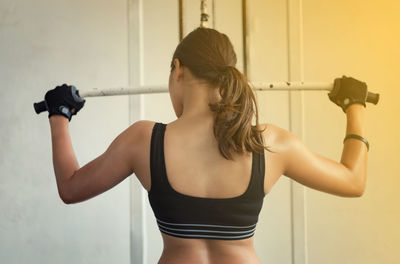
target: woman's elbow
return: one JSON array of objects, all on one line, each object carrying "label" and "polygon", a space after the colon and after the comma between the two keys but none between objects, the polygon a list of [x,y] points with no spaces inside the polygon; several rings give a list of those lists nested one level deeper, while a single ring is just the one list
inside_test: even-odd
[{"label": "woman's elbow", "polygon": [[356,188],[355,197],[359,197],[363,196],[364,193],[366,188],[366,181],[362,181],[364,182],[357,184]]},{"label": "woman's elbow", "polygon": [[365,191],[365,187],[361,188],[360,188],[357,194],[357,198],[358,197],[364,196],[363,195]]},{"label": "woman's elbow", "polygon": [[65,204],[70,204],[72,203],[70,199],[64,194],[59,193],[60,200],[61,199],[64,203]]},{"label": "woman's elbow", "polygon": [[70,196],[66,191],[65,189],[58,188],[58,193],[60,198],[64,203],[65,204],[70,204],[74,203],[72,198]]}]

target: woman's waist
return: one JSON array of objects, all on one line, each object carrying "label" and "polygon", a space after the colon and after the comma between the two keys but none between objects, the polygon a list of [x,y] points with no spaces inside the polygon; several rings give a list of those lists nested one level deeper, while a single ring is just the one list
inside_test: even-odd
[{"label": "woman's waist", "polygon": [[173,237],[163,234],[162,234],[164,242],[164,247],[159,264],[184,263],[215,264],[213,263],[223,264],[227,263],[232,264],[241,264],[245,263],[254,264],[261,264],[261,263],[254,249],[253,242],[253,237],[247,239],[237,240],[226,240],[204,239],[184,239]]}]

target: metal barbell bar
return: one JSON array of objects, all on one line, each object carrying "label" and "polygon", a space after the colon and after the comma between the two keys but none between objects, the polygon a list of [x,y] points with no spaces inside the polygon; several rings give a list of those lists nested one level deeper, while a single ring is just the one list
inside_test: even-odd
[{"label": "metal barbell bar", "polygon": [[[285,82],[276,82],[272,83],[262,82],[249,83],[250,87],[255,91],[301,91],[305,90],[312,91],[331,91],[333,88],[333,83],[325,83]],[[155,85],[153,86],[142,86],[134,88],[125,87],[121,87],[109,88],[105,89],[93,88],[89,90],[84,90],[79,93],[80,97],[84,98],[87,97],[113,96],[122,95],[133,95],[142,94],[161,93],[165,93],[169,92],[168,87],[164,85]],[[368,92],[366,101],[375,104],[377,104],[379,100],[379,94],[375,93]],[[34,108],[37,114],[47,110],[46,106],[44,101],[38,103],[34,103]]]}]

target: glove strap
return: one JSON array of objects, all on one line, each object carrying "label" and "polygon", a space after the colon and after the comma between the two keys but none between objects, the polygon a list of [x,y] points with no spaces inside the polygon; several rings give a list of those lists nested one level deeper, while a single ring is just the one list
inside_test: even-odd
[{"label": "glove strap", "polygon": [[[49,111],[49,116],[48,114],[49,119],[52,115],[62,115],[66,117],[70,122],[72,114],[69,108],[65,106],[62,105],[58,107],[57,111]],[[49,110],[49,106],[48,106],[46,101],[44,101],[45,105],[47,110]]]},{"label": "glove strap", "polygon": [[69,119],[70,122],[72,114],[69,108],[65,106],[61,105],[60,107],[59,105],[59,111],[65,116]]}]

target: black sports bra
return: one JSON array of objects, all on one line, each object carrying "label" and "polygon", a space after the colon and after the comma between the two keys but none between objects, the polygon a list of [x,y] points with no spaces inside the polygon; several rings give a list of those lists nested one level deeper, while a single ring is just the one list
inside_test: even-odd
[{"label": "black sports bra", "polygon": [[156,123],[153,128],[151,140],[150,162],[151,176],[151,188],[148,193],[148,197],[160,231],[166,234],[177,237],[186,238],[218,239],[229,240],[245,239],[254,235],[259,213],[262,207],[264,195],[264,175],[265,171],[264,154],[259,154],[253,151],[251,179],[247,189],[243,194],[230,198],[216,198],[196,197],[183,194],[176,191],[170,185],[167,177],[164,156],[164,137],[166,124],[160,123]]}]

